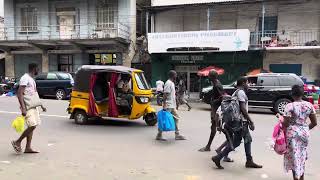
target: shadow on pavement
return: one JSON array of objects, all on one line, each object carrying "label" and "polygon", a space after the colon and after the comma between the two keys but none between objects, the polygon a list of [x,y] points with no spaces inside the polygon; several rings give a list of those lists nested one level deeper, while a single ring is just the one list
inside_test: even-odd
[{"label": "shadow on pavement", "polygon": [[69,124],[75,126],[84,126],[82,127],[89,126],[102,126],[119,127],[129,127],[146,128],[150,126],[147,126],[145,122],[141,120],[130,121],[120,120],[107,120],[103,119],[101,120],[89,120],[87,124],[85,125],[78,125],[73,122],[75,121],[69,121]]}]

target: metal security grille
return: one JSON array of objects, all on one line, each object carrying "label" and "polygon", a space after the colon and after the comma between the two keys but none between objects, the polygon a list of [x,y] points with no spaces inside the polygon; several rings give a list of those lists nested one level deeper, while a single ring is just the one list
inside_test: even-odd
[{"label": "metal security grille", "polygon": [[32,7],[28,6],[30,7],[22,8],[21,9],[21,31],[37,31],[38,29],[38,19],[37,8]]}]

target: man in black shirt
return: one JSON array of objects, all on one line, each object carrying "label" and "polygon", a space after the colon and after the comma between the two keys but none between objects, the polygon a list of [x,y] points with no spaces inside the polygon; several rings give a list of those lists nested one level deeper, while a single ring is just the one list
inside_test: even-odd
[{"label": "man in black shirt", "polygon": [[[221,104],[223,95],[225,93],[222,85],[218,79],[218,74],[215,70],[211,70],[209,73],[209,77],[213,86],[213,88],[211,92],[211,131],[208,143],[207,145],[199,150],[201,152],[211,151],[211,145],[214,138],[217,130],[217,126],[216,115],[217,111]],[[226,146],[227,142],[226,142],[220,146],[216,151],[219,152]],[[226,157],[224,160],[230,162],[228,161],[232,161],[232,160]]]}]

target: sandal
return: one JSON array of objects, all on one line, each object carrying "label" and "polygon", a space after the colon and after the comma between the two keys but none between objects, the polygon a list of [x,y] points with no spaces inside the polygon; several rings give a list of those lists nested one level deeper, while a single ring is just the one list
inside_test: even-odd
[{"label": "sandal", "polygon": [[20,154],[22,150],[21,147],[17,146],[16,142],[14,141],[11,142],[11,143],[16,153]]}]

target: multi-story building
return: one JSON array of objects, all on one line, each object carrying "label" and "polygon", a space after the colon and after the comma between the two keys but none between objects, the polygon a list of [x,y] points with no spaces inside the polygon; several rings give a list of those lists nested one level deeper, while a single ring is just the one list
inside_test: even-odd
[{"label": "multi-story building", "polygon": [[[170,69],[175,69],[188,79],[188,90],[193,91],[198,91],[200,81],[197,72],[201,68],[213,65],[226,69],[222,79],[224,83],[232,81],[237,77],[255,68],[262,68],[276,72],[289,72],[304,76],[310,81],[316,81],[320,79],[320,43],[320,17],[319,13],[320,1],[316,0],[197,0],[177,0],[173,1],[163,0],[153,0],[149,10],[151,25],[149,32],[148,42],[152,60],[152,67],[153,80],[165,77],[165,73]],[[233,41],[236,47],[237,43],[247,47],[242,48],[231,48],[229,43]],[[163,47],[158,48],[161,42]]]},{"label": "multi-story building", "polygon": [[39,64],[43,72],[52,71],[61,71],[72,72],[76,71],[78,67],[84,64],[106,64],[131,66],[131,61],[136,53],[136,23],[137,3],[145,2],[141,0],[37,0],[4,0],[4,15],[5,23],[4,36],[0,42],[0,48],[6,52],[5,65],[6,76],[12,76],[19,77],[26,71],[28,63],[35,63]]}]

